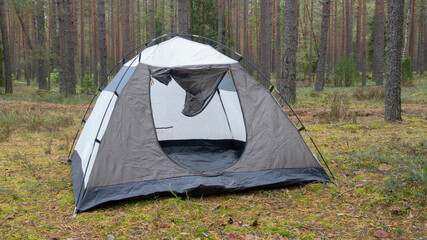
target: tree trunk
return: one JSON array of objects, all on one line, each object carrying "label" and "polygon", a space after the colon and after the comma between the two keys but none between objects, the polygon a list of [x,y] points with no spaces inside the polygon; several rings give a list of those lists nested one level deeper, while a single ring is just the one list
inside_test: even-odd
[{"label": "tree trunk", "polygon": [[[115,40],[116,44],[115,46],[116,52],[117,60],[121,59],[123,56],[123,54],[121,54],[121,45],[122,47],[120,40],[121,33],[120,30],[121,30],[120,23],[120,0],[117,0],[116,11],[116,31],[115,35],[116,41]],[[145,0],[144,2],[146,2]]]},{"label": "tree trunk", "polygon": [[174,18],[175,12],[174,7],[175,3],[174,5],[174,0],[170,0],[170,23],[171,33],[175,33],[175,27],[174,22],[175,22]]},{"label": "tree trunk", "polygon": [[130,48],[130,32],[129,13],[129,0],[123,0],[124,14],[122,17],[123,17],[124,28],[123,35],[123,55],[125,56],[130,53],[131,49]]},{"label": "tree trunk", "polygon": [[409,35],[409,39],[408,54],[411,60],[411,64],[412,70],[414,70],[416,65],[415,60],[414,52],[415,38],[415,11],[415,4],[416,0],[412,0],[412,7],[410,24]]},{"label": "tree trunk", "polygon": [[154,39],[156,35],[155,32],[155,6],[154,1],[150,1],[150,10],[149,8],[150,16],[150,39]]},{"label": "tree trunk", "polygon": [[260,33],[259,37],[261,42],[260,43],[260,64],[261,72],[268,77],[270,76],[272,66],[271,61],[272,43],[271,45],[272,27],[272,8],[273,0],[265,0],[260,2],[260,15],[261,13],[260,20],[261,18],[260,27]]},{"label": "tree trunk", "polygon": [[184,34],[188,34],[188,0],[178,0],[178,23],[179,33]]},{"label": "tree trunk", "polygon": [[[313,62],[312,59],[312,36],[313,38],[312,34],[310,34],[310,38],[309,53],[309,81],[312,82],[313,65],[312,62]],[[311,11],[310,24],[311,32],[313,32],[313,1],[315,0],[311,0]]]},{"label": "tree trunk", "polygon": [[[404,43],[402,57],[405,58],[407,57],[407,53],[408,37],[408,33],[410,20],[412,4],[412,1],[416,1],[414,0],[409,0],[408,4],[408,8],[406,18],[405,28]],[[389,1],[389,15],[391,10],[391,8],[390,10],[391,5]]]},{"label": "tree trunk", "polygon": [[315,90],[317,92],[323,91],[324,87],[325,79],[325,66],[326,54],[326,50],[328,39],[327,39],[329,24],[330,1],[331,0],[325,0],[322,2],[323,6],[322,14],[321,33],[319,45],[318,63],[316,75]]},{"label": "tree trunk", "polygon": [[276,37],[275,62],[274,64],[276,65],[276,80],[278,80],[280,79],[282,75],[282,71],[281,66],[282,66],[281,61],[281,27],[280,4],[281,0],[276,0],[276,10],[275,8],[276,14]]},{"label": "tree trunk", "polygon": [[383,85],[384,60],[384,18],[385,20],[384,13],[384,0],[375,0],[375,9],[374,32],[374,37],[373,60],[373,81],[375,81],[377,86]]},{"label": "tree trunk", "polygon": [[240,41],[239,26],[240,10],[239,11],[240,7],[239,1],[236,1],[235,10],[235,38],[236,46],[235,50],[238,52],[240,52]]},{"label": "tree trunk", "polygon": [[345,53],[345,47],[346,43],[345,32],[345,5],[347,0],[342,0],[342,4],[341,15],[342,16],[341,21],[341,42],[340,57],[343,57]]},{"label": "tree trunk", "polygon": [[362,9],[362,0],[358,0],[357,10],[357,14],[356,33],[356,37],[355,52],[354,56],[356,67],[360,72],[361,68],[361,44],[361,27]]},{"label": "tree trunk", "polygon": [[290,103],[296,103],[296,54],[298,46],[298,36],[297,38],[298,30],[298,2],[293,0],[286,0],[285,5],[285,10],[284,14],[285,18],[284,33],[284,45],[283,82],[280,90],[284,95],[285,99]]},{"label": "tree trunk", "polygon": [[80,37],[81,49],[80,47],[81,53],[80,51],[81,59],[81,80],[82,82],[85,77],[85,72],[86,68],[85,61],[85,17],[84,13],[85,9],[84,4],[85,0],[80,0]]},{"label": "tree trunk", "polygon": [[51,58],[50,56],[52,63],[52,69],[58,68],[59,60],[58,62],[59,50],[58,43],[57,22],[57,7],[58,9],[57,3],[58,5],[57,0],[53,0],[51,4],[52,4],[51,11],[51,15],[49,19],[49,36],[52,50],[51,51]]},{"label": "tree trunk", "polygon": [[388,18],[387,40],[386,61],[386,76],[385,99],[385,120],[392,121],[401,120],[401,60],[403,25],[404,5],[404,1],[400,0],[390,0],[390,11]]},{"label": "tree trunk", "polygon": [[60,43],[61,47],[60,66],[60,93],[66,96],[76,93],[76,88],[75,67],[74,63],[75,53],[75,47],[73,32],[74,34],[73,25],[72,7],[73,1],[71,0],[60,0],[60,13],[59,11],[60,25],[61,36]]},{"label": "tree trunk", "polygon": [[421,0],[421,4],[419,20],[419,35],[418,48],[417,61],[418,65],[417,68],[420,75],[424,74],[424,58],[425,50],[424,45],[425,40],[424,23],[424,4],[423,0]]},{"label": "tree trunk", "polygon": [[36,7],[36,58],[37,70],[36,75],[39,89],[48,90],[47,81],[47,65],[45,53],[46,52],[45,43],[45,24],[44,5],[44,1],[38,1]]},{"label": "tree trunk", "polygon": [[346,17],[346,25],[345,29],[346,37],[345,35],[346,44],[345,49],[346,59],[349,60],[350,60],[351,55],[352,51],[352,35],[351,14],[351,10],[352,6],[350,5],[349,0],[346,0],[346,9],[345,13]]},{"label": "tree trunk", "polygon": [[99,41],[100,73],[100,78],[101,89],[105,88],[108,82],[106,79],[107,77],[107,53],[106,40],[105,19],[105,0],[98,0],[98,9],[97,7],[98,15],[98,21]]},{"label": "tree trunk", "polygon": [[367,21],[366,2],[366,0],[362,0],[363,2],[363,17],[361,26],[362,28],[362,36],[361,51],[362,49],[361,57],[360,66],[362,74],[362,86],[365,86],[366,84],[366,41]]},{"label": "tree trunk", "polygon": [[12,75],[11,68],[11,59],[9,47],[9,38],[7,22],[6,13],[6,5],[5,0],[0,0],[0,9],[1,29],[2,43],[3,47],[4,63],[5,88],[5,93],[8,94],[13,94]]},{"label": "tree trunk", "polygon": [[[222,43],[222,26],[223,24],[222,19],[223,15],[223,11],[222,2],[224,1],[219,0],[218,3],[218,34],[217,41],[221,43]],[[222,46],[218,45],[218,51],[221,51],[221,47]]]},{"label": "tree trunk", "polygon": [[97,38],[98,40],[97,32],[97,28],[96,5],[96,0],[92,0],[91,5],[91,11],[92,39],[92,49],[91,47],[92,55],[92,63],[91,65],[93,77],[93,82],[95,86],[98,86],[98,43]]}]

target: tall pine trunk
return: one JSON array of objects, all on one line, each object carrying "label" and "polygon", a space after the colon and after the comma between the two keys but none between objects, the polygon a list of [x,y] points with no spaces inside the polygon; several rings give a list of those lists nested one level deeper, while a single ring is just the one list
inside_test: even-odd
[{"label": "tall pine trunk", "polygon": [[155,37],[155,6],[154,2],[156,1],[150,1],[150,10],[149,8],[150,16],[150,39],[154,39]]},{"label": "tall pine trunk", "polygon": [[60,47],[61,51],[60,62],[60,93],[66,96],[77,93],[76,92],[75,61],[75,48],[73,23],[72,8],[73,0],[60,0],[60,10],[59,14],[60,20]]},{"label": "tall pine trunk", "polygon": [[351,13],[351,9],[352,7],[348,0],[346,0],[346,8],[345,12],[346,18],[345,24],[346,22],[345,33],[345,42],[346,40],[345,47],[345,51],[346,59],[349,60],[350,60],[351,55],[352,51],[352,24],[351,17],[352,19]]},{"label": "tall pine trunk", "polygon": [[386,76],[385,99],[385,120],[392,121],[401,120],[401,58],[403,30],[404,1],[400,0],[390,0],[390,12],[388,18],[387,38],[386,61]]},{"label": "tall pine trunk", "polygon": [[8,94],[13,94],[12,75],[11,59],[9,47],[9,36],[7,23],[6,12],[5,10],[6,8],[5,0],[0,0],[0,7],[1,29],[2,40],[3,50],[4,59],[5,85],[5,93]]},{"label": "tall pine trunk", "polygon": [[285,99],[290,103],[296,103],[296,54],[298,46],[298,2],[293,0],[286,0],[285,5],[285,10],[284,14],[285,18],[284,33],[284,47],[283,80],[280,90],[284,95]]},{"label": "tall pine trunk", "polygon": [[358,0],[357,10],[357,14],[356,33],[355,54],[354,55],[355,63],[358,70],[361,70],[360,64],[361,62],[361,33],[363,26],[361,28],[362,10],[362,0]]},{"label": "tall pine trunk", "polygon": [[366,84],[366,43],[367,19],[366,4],[366,0],[362,0],[363,2],[363,11],[362,15],[363,17],[361,25],[362,30],[361,53],[360,66],[362,74],[362,86],[365,86]]},{"label": "tall pine trunk", "polygon": [[99,58],[100,66],[100,80],[101,88],[104,88],[107,84],[106,77],[107,79],[107,54],[106,39],[105,18],[105,0],[98,0],[97,8],[98,16],[98,29],[99,35],[98,33],[99,41]]},{"label": "tall pine trunk", "polygon": [[272,10],[273,0],[265,0],[260,2],[260,20],[261,18],[260,27],[260,36],[259,34],[260,42],[260,65],[262,73],[269,77],[271,72],[272,67],[271,60],[272,46],[271,48],[272,42]]},{"label": "tall pine trunk", "polygon": [[178,23],[179,33],[183,34],[187,34],[188,32],[188,0],[178,0]]},{"label": "tall pine trunk", "polygon": [[326,50],[328,39],[327,39],[329,24],[330,2],[330,0],[323,0],[322,4],[323,6],[322,15],[321,32],[319,46],[318,63],[316,75],[315,88],[314,90],[317,92],[323,91],[325,82],[325,70],[326,54]]},{"label": "tall pine trunk", "polygon": [[385,17],[384,8],[384,0],[375,0],[375,9],[374,32],[374,37],[373,60],[373,81],[375,81],[377,86],[383,85],[384,60],[384,21]]},{"label": "tall pine trunk", "polygon": [[85,76],[86,65],[85,64],[85,14],[84,16],[85,9],[84,4],[85,0],[80,0],[80,43],[81,45],[80,50],[81,60],[80,58],[81,70],[81,78],[83,82],[83,80]]},{"label": "tall pine trunk", "polygon": [[123,44],[123,55],[126,56],[131,51],[130,46],[130,31],[129,12],[129,0],[123,0],[123,22],[124,26],[123,31],[123,40],[122,38]]},{"label": "tall pine trunk", "polygon": [[425,49],[425,43],[424,45],[425,40],[425,36],[424,17],[424,4],[423,0],[421,0],[421,4],[419,20],[419,36],[418,47],[417,62],[418,64],[417,69],[420,75],[424,74],[424,68],[425,62],[424,55],[426,50]]},{"label": "tall pine trunk", "polygon": [[38,1],[36,7],[36,56],[37,70],[36,75],[39,89],[43,89],[48,90],[47,79],[47,64],[45,52],[46,52],[45,43],[45,24],[44,5],[44,1]]}]

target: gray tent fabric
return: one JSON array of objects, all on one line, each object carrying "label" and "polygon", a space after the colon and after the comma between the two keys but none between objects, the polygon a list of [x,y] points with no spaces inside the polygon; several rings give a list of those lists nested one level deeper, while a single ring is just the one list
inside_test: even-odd
[{"label": "gray tent fabric", "polygon": [[[309,148],[300,133],[268,90],[263,87],[238,63],[232,61],[207,45],[208,52],[216,54],[212,64],[208,64],[210,59],[203,58],[203,64],[183,66],[152,66],[142,61],[125,65],[102,93],[87,124],[84,128],[71,158],[76,212],[85,211],[105,203],[130,198],[143,198],[155,195],[180,194],[208,194],[264,187],[284,187],[292,184],[317,181],[322,182],[330,182],[330,178]],[[191,130],[190,138],[169,137],[165,134],[160,141],[158,133],[165,129],[156,129],[151,94],[158,94],[160,91],[152,91],[154,79],[160,82],[158,86],[170,85],[172,81],[176,81],[175,88],[182,92],[182,100],[183,116],[180,121],[200,120]],[[167,41],[150,50],[150,58],[158,64],[160,57],[155,54],[169,51],[162,48],[168,46]],[[215,134],[219,125],[208,119],[226,119],[220,127],[229,133]],[[178,122],[167,130],[178,131]],[[193,44],[190,40],[178,39],[180,43]],[[234,137],[231,129],[232,125],[239,137]],[[203,45],[197,44],[198,51],[203,51]],[[156,101],[168,101],[168,98],[157,98]],[[223,114],[219,118],[209,114]],[[224,136],[219,139],[211,136]],[[197,60],[186,61],[193,63]],[[224,64],[217,64],[223,60]],[[168,117],[167,113],[161,116]]]},{"label": "gray tent fabric", "polygon": [[191,66],[183,68],[171,68],[151,69],[152,76],[166,85],[171,81],[171,77],[187,92],[184,107],[182,113],[187,116],[191,117],[196,115],[201,112],[211,98],[224,75],[229,70],[227,66]]}]

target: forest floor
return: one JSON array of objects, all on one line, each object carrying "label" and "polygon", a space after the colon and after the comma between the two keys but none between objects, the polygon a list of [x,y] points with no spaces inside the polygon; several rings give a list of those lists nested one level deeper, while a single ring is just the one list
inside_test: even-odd
[{"label": "forest floor", "polygon": [[314,93],[310,87],[298,88],[298,102],[294,108],[325,157],[335,177],[335,184],[310,184],[278,189],[255,190],[236,193],[194,197],[166,197],[135,201],[123,201],[105,206],[71,217],[74,209],[74,200],[71,179],[71,167],[66,162],[69,149],[90,97],[84,95],[72,98],[64,98],[57,94],[38,92],[34,86],[29,88],[19,83],[15,84],[15,91],[20,93],[13,96],[0,96],[0,141],[0,239],[65,239],[69,238],[80,239],[261,239],[371,239],[386,233],[390,239],[427,239],[427,75],[421,76],[416,75],[414,85],[402,88],[403,121],[394,123],[384,121],[384,89],[375,87],[326,88],[324,93]]}]

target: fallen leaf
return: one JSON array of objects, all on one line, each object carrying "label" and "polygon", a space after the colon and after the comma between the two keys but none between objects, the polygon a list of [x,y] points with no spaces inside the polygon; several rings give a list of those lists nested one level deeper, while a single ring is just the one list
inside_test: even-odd
[{"label": "fallen leaf", "polygon": [[116,238],[112,235],[108,235],[108,240],[114,240]]},{"label": "fallen leaf", "polygon": [[382,230],[377,230],[379,231],[374,232],[374,236],[378,238],[387,238],[388,236],[387,232],[386,232]]},{"label": "fallen leaf", "polygon": [[0,226],[3,225],[4,221],[0,220]]},{"label": "fallen leaf", "polygon": [[388,171],[391,169],[389,167],[385,166],[379,166],[378,169],[380,171]]},{"label": "fallen leaf", "polygon": [[401,213],[401,208],[397,206],[394,206],[390,208],[392,213],[397,214]]},{"label": "fallen leaf", "polygon": [[229,232],[227,236],[227,239],[230,240],[238,240],[238,238],[236,234],[232,232]]},{"label": "fallen leaf", "polygon": [[358,170],[360,171],[355,171],[354,174],[356,175],[360,175],[364,174],[364,171]]},{"label": "fallen leaf", "polygon": [[51,233],[50,239],[54,240],[58,240],[60,237],[58,233],[53,233],[52,235]]},{"label": "fallen leaf", "polygon": [[234,222],[232,218],[230,217],[228,221],[228,224],[233,224],[233,222]]}]

